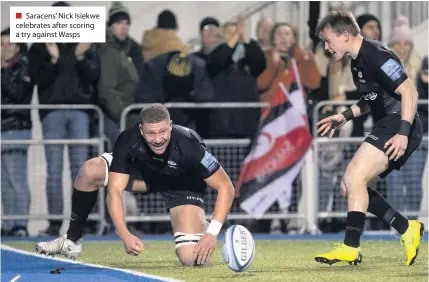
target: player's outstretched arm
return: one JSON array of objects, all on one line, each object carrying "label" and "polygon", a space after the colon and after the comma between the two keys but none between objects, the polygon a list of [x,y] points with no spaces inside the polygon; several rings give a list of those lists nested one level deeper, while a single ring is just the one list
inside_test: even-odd
[{"label": "player's outstretched arm", "polygon": [[143,249],[143,243],[136,237],[130,233],[126,225],[124,214],[124,210],[122,194],[126,187],[129,181],[129,174],[118,173],[114,172],[109,172],[109,179],[107,201],[109,213],[115,226],[117,233],[121,239],[124,243],[126,252],[131,255],[139,255]]},{"label": "player's outstretched arm", "polygon": [[194,249],[194,259],[198,265],[202,265],[208,262],[216,246],[216,238],[231,208],[235,194],[234,191],[234,187],[229,177],[221,166],[220,166],[214,174],[204,180],[212,188],[218,191],[217,198],[212,219],[205,233]]},{"label": "player's outstretched arm", "polygon": [[222,224],[225,222],[226,218],[230,211],[234,198],[235,193],[234,191],[234,187],[229,177],[221,166],[214,174],[204,181],[212,188],[218,191],[217,198],[212,219]]},{"label": "player's outstretched arm", "polygon": [[118,234],[121,238],[129,232],[126,226],[124,215],[124,211],[122,195],[123,191],[124,191],[129,180],[129,174],[125,174],[113,172],[110,172],[109,175],[108,192],[107,199],[108,209],[111,217],[116,228]]},{"label": "player's outstretched arm", "polygon": [[333,115],[323,119],[315,125],[320,126],[316,132],[322,136],[323,136],[329,133],[329,137],[332,137],[334,134],[336,129],[344,125],[348,121],[356,117],[358,117],[369,112],[369,106],[365,100],[362,97],[358,102],[340,114]]}]

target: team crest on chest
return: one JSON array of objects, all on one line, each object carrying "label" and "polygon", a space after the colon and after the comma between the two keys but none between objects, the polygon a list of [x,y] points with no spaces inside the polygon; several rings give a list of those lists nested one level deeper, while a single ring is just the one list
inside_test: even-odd
[{"label": "team crest on chest", "polygon": [[370,100],[372,101],[376,99],[378,94],[374,92],[370,92],[368,93],[364,96],[365,101],[366,100]]},{"label": "team crest on chest", "polygon": [[358,69],[356,70],[357,72],[358,79],[360,83],[366,83],[366,81],[367,80],[363,79],[363,75],[362,70]]},{"label": "team crest on chest", "polygon": [[175,168],[176,169],[177,168],[177,164],[173,161],[172,160],[168,160],[168,162],[167,162],[169,167],[171,168]]}]

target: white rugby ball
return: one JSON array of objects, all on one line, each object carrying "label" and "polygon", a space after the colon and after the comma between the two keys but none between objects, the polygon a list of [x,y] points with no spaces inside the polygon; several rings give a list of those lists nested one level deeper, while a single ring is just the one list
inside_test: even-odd
[{"label": "white rugby ball", "polygon": [[251,233],[244,226],[238,225],[233,225],[226,230],[225,236],[224,243],[222,247],[222,252],[224,261],[225,261],[231,270],[238,272],[241,272],[249,268],[254,259],[255,253],[255,242]]}]

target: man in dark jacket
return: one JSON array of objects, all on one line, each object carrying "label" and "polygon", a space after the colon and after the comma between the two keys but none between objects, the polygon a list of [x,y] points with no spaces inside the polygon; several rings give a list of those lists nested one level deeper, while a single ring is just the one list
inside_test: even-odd
[{"label": "man in dark jacket", "polygon": [[[29,53],[32,74],[38,87],[39,104],[94,104],[96,95],[96,84],[99,74],[99,62],[95,49],[95,45],[90,43],[36,43],[31,46]],[[71,110],[44,110],[39,112],[43,125],[44,139],[89,139],[89,128],[90,112],[82,110],[69,109]],[[62,186],[63,152],[63,145],[47,145],[45,149],[47,162],[47,182],[48,210],[51,215],[63,214]],[[79,168],[88,157],[88,145],[69,145],[69,151],[72,180],[76,178]],[[51,220],[49,228],[45,231],[49,235],[58,235],[62,220]],[[52,6],[70,6],[64,2],[58,2]]]},{"label": "man in dark jacket", "polygon": [[[245,31],[244,20],[240,18],[236,26],[236,31],[229,37],[227,42],[223,42],[223,38],[219,32],[219,24],[217,20],[209,17],[204,19],[200,24],[200,30],[202,46],[201,51],[194,53],[206,61],[206,67],[208,72],[211,77],[215,92],[214,102],[260,102],[259,95],[256,79],[266,69],[266,63],[264,54],[261,48],[256,41],[249,39]],[[259,109],[217,109],[208,111],[208,120],[199,119],[198,132],[205,138],[253,138],[256,133],[261,110]]]},{"label": "man in dark jacket", "polygon": [[143,60],[141,47],[129,36],[129,29],[131,21],[128,9],[119,2],[113,2],[109,10],[109,16],[106,43],[99,46],[98,51],[101,64],[100,73],[100,79],[98,85],[98,104],[103,110],[105,114],[105,133],[112,145],[120,133],[119,128],[120,117],[123,110],[128,106],[134,102],[133,97],[139,81],[139,74],[143,65]]},{"label": "man in dark jacket", "polygon": [[[138,92],[136,92],[135,101],[138,103],[155,103],[178,102],[208,102],[214,100],[214,89],[210,78],[206,70],[206,65],[204,60],[192,55],[186,55],[177,51],[173,51],[158,56],[145,62],[141,76],[141,81]],[[198,118],[200,113],[206,110],[184,109],[171,109],[170,113],[175,124],[181,125],[195,129],[195,122]]]},{"label": "man in dark jacket", "polygon": [[[28,145],[18,144],[12,145],[2,145],[1,152],[1,182],[3,207],[4,215],[21,215],[28,216],[31,198],[28,181],[27,160]],[[9,28],[1,32],[1,104],[6,105],[10,104],[27,105],[31,104],[33,90],[34,86],[30,77],[29,70],[29,62],[26,53],[27,47],[25,43],[19,44],[9,42],[10,36],[10,30]],[[30,110],[22,110],[6,109],[1,111],[1,140],[26,140],[31,139],[31,130],[32,126]],[[28,220],[4,220],[1,232],[2,235],[15,236],[28,236],[27,227]]]}]

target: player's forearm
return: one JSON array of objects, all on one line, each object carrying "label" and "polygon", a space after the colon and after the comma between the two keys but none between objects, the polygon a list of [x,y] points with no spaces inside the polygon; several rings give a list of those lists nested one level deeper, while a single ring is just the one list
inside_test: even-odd
[{"label": "player's forearm", "polygon": [[350,107],[353,113],[353,117],[355,118],[361,116],[363,114],[361,109],[358,105],[357,107],[357,104],[355,104]]},{"label": "player's forearm", "polygon": [[356,118],[369,112],[369,106],[365,100],[363,99],[365,98],[361,98],[357,103],[353,105],[342,113],[346,119],[346,120],[350,120]]},{"label": "player's forearm", "polygon": [[418,95],[416,91],[409,91],[406,95],[402,95],[402,120],[405,120],[412,124],[416,114],[417,108]]},{"label": "player's forearm", "polygon": [[370,110],[370,108],[366,100],[362,97],[357,103],[352,106],[352,110],[354,115],[354,117],[359,117],[359,116],[367,114]]},{"label": "player's forearm", "polygon": [[228,185],[228,186],[218,189],[218,193],[213,215],[212,220],[215,220],[223,224],[225,221],[227,216],[230,211],[234,198],[234,188],[232,185]]},{"label": "player's forearm", "polygon": [[124,217],[124,210],[122,198],[122,194],[116,191],[113,191],[108,193],[107,200],[109,213],[111,217],[116,229],[118,234],[122,239],[124,235],[125,235],[129,233]]},{"label": "player's forearm", "polygon": [[400,126],[398,132],[399,135],[403,135],[408,136],[411,130],[412,124],[414,120],[416,114],[417,108],[418,94],[413,84],[409,78],[403,82],[396,90],[397,93],[401,94],[402,98],[401,99],[401,106],[402,116]]}]

